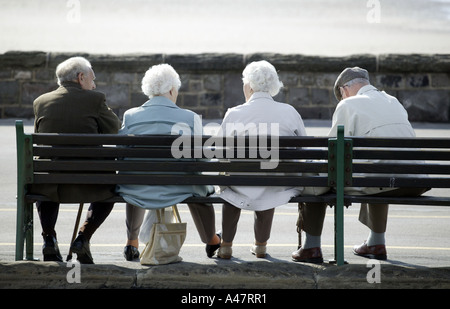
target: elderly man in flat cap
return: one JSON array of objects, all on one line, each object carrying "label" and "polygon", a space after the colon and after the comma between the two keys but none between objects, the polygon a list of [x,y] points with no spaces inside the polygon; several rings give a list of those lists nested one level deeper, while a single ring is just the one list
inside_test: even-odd
[{"label": "elderly man in flat cap", "polygon": [[[332,118],[332,126],[329,133],[329,137],[336,137],[338,125],[344,125],[345,136],[374,137],[414,137],[415,133],[408,119],[408,114],[400,102],[395,98],[376,88],[370,84],[368,71],[358,67],[345,69],[338,77],[334,86],[334,94],[339,102]],[[385,243],[385,233],[387,224],[388,204],[361,204],[359,220],[370,229],[368,239],[361,245],[353,247],[353,253],[360,256],[383,260],[387,258]],[[292,259],[296,261],[316,263],[323,262],[321,247],[321,235],[325,214],[326,204],[318,203],[308,203],[301,206],[300,217],[302,221],[302,228],[306,236],[304,245],[292,254]],[[410,196],[418,196],[430,189],[420,188],[346,188],[346,194],[359,195]]]}]

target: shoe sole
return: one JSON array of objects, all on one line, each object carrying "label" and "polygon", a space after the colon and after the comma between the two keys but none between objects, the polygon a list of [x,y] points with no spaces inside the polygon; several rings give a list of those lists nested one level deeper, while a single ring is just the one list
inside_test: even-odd
[{"label": "shoe sole", "polygon": [[250,250],[252,254],[256,256],[256,258],[265,258],[267,254],[265,253],[257,253],[251,250]]},{"label": "shoe sole", "polygon": [[94,264],[94,262],[92,258],[82,249],[81,250],[71,247],[72,252],[77,254],[77,260],[82,264]]},{"label": "shoe sole", "polygon": [[44,261],[50,261],[63,262],[62,257],[61,259],[58,255],[54,254],[44,254]]},{"label": "shoe sole", "polygon": [[315,258],[311,258],[299,260],[299,259],[292,258],[293,261],[296,262],[310,263],[317,264],[323,264],[323,258],[321,257],[317,257]]},{"label": "shoe sole", "polygon": [[361,254],[354,251],[353,250],[354,255],[371,259],[383,260],[387,260],[387,255],[381,254]]}]

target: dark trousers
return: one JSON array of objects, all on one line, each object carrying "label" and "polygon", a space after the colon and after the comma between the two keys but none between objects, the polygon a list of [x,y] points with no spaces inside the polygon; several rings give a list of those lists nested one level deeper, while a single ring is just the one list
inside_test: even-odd
[{"label": "dark trousers", "polygon": [[[235,235],[237,231],[237,227],[241,212],[240,208],[236,207],[229,203],[224,203],[222,210],[222,236],[224,242],[233,242]],[[275,209],[276,208],[272,208],[267,210],[254,212],[254,233],[256,242],[261,243],[267,242],[270,237],[271,230]]]},{"label": "dark trousers", "polygon": [[[87,215],[85,221],[80,229],[79,233],[81,233],[89,240],[97,229],[104,221],[112,211],[114,203],[107,203],[95,202],[90,204]],[[59,203],[55,202],[50,202],[46,201],[44,202],[38,201],[36,204],[42,228],[42,236],[51,235],[56,238],[56,234],[55,227],[57,221],[59,210]]]}]

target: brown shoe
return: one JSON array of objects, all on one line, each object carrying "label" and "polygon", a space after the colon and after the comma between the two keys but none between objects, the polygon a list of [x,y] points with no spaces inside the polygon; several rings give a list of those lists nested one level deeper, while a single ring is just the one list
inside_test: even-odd
[{"label": "brown shoe", "polygon": [[385,245],[380,245],[368,246],[366,242],[359,246],[354,246],[353,251],[354,254],[359,256],[380,260],[386,260],[387,258],[387,254]]},{"label": "brown shoe", "polygon": [[321,249],[320,247],[316,247],[307,249],[300,248],[292,253],[292,260],[296,262],[303,262],[310,263],[319,264],[323,263],[323,258],[322,254]]}]

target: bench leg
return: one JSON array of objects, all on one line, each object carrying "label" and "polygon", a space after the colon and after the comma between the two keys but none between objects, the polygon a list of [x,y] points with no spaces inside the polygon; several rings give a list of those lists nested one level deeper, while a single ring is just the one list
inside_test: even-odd
[{"label": "bench leg", "polygon": [[334,208],[335,231],[335,261],[338,266],[345,264],[344,257],[344,213],[343,215],[344,208],[343,204],[337,202]]},{"label": "bench leg", "polygon": [[34,250],[34,235],[33,214],[33,203],[27,203],[25,213],[24,220],[25,218],[24,225],[25,230],[24,230],[26,245],[25,249],[26,253],[26,259],[29,260],[34,260],[33,252]]},{"label": "bench leg", "polygon": [[344,138],[344,127],[339,125],[337,134],[336,153],[336,194],[335,217],[335,254],[336,264],[339,266],[345,264],[344,257],[344,198],[345,176],[345,166],[346,152],[345,150],[351,146],[351,142],[346,142]]},{"label": "bench leg", "polygon": [[18,202],[17,212],[16,227],[16,245],[15,260],[23,260],[24,256],[24,247],[26,252],[26,256],[25,256],[27,260],[34,260],[33,254],[34,248],[34,239],[33,232],[34,234],[33,219],[33,203]]},{"label": "bench leg", "polygon": [[23,260],[24,240],[24,208],[24,202],[18,200],[17,206],[16,223],[16,244],[15,259],[16,261],[21,260]]}]

